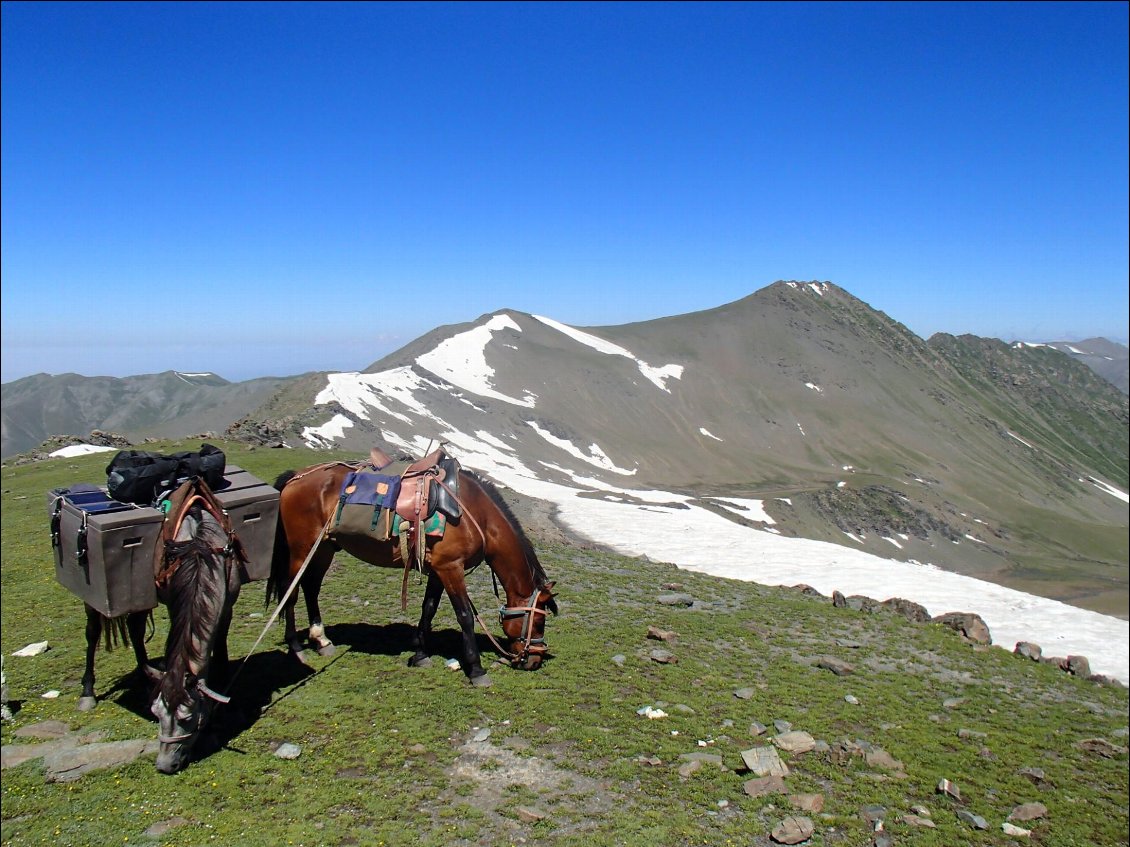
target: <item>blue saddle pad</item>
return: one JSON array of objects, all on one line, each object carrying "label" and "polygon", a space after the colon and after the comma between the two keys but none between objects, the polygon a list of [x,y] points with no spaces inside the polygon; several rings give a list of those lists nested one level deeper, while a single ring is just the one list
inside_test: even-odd
[{"label": "blue saddle pad", "polygon": [[355,471],[348,474],[343,481],[341,494],[343,505],[370,505],[385,509],[394,509],[400,487],[400,477],[365,471]]}]

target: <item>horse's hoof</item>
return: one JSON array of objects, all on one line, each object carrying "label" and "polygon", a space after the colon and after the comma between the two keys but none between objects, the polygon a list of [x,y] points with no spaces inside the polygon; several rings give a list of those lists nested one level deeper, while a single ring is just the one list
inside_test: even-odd
[{"label": "horse's hoof", "polygon": [[336,647],[333,643],[317,648],[318,655],[324,657],[332,657],[336,652]]},{"label": "horse's hoof", "polygon": [[79,699],[77,707],[78,711],[86,712],[94,710],[97,704],[97,701],[95,697],[88,696],[84,696]]},{"label": "horse's hoof", "polygon": [[291,652],[291,654],[298,663],[305,667],[310,668],[312,667],[303,650],[296,650]]},{"label": "horse's hoof", "polygon": [[432,659],[428,656],[418,658],[414,657],[410,658],[408,663],[410,667],[421,668],[429,668],[432,664]]},{"label": "horse's hoof", "polygon": [[473,686],[482,688],[491,687],[493,683],[492,679],[485,673],[482,675],[470,678],[470,681]]}]

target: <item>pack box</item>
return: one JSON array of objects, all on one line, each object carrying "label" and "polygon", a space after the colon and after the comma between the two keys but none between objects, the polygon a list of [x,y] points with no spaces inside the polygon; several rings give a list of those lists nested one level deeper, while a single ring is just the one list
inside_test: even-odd
[{"label": "pack box", "polygon": [[57,581],[99,612],[110,617],[154,608],[157,604],[153,567],[154,552],[165,514],[159,509],[120,503],[111,499],[103,488],[98,491],[57,489],[48,493],[48,508],[51,515],[52,541]]},{"label": "pack box", "polygon": [[232,528],[242,543],[249,560],[247,567],[248,578],[252,581],[269,578],[273,553],[280,491],[236,465],[228,465],[225,469],[225,486],[213,492],[230,517]]},{"label": "pack box", "polygon": [[[154,553],[164,519],[162,510],[114,501],[103,486],[82,485],[69,489],[53,489],[47,496],[57,582],[97,610],[110,617],[157,607],[153,568]],[[247,580],[260,580],[269,576],[278,511],[279,491],[241,468],[230,464],[225,470],[225,484],[214,492],[228,515],[250,561],[247,566]]]}]

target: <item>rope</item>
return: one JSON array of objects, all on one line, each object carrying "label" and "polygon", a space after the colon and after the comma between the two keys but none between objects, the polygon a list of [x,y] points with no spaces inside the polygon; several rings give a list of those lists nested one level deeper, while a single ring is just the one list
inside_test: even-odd
[{"label": "rope", "polygon": [[228,683],[224,691],[225,696],[231,689],[246,663],[275,621],[292,594],[320,545],[332,522],[334,516],[330,516],[316,540],[306,558],[292,580],[289,586],[260,634]]}]

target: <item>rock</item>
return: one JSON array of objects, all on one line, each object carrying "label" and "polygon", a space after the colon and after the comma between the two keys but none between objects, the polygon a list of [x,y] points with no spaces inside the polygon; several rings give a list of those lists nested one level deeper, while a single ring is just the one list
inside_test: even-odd
[{"label": "rock", "polygon": [[789,816],[776,825],[769,836],[775,842],[790,845],[798,844],[811,838],[815,831],[815,827],[811,819],[801,816]]},{"label": "rock", "polygon": [[868,766],[880,768],[890,771],[900,772],[904,771],[905,767],[903,763],[892,756],[886,751],[881,748],[875,748],[864,752],[864,759]]},{"label": "rock", "polygon": [[1069,655],[1066,660],[1066,665],[1065,670],[1071,674],[1085,679],[1091,676],[1089,661],[1086,657]]},{"label": "rock", "polygon": [[959,820],[979,830],[988,830],[988,823],[983,817],[974,814],[966,810],[962,809],[956,813]]},{"label": "rock", "polygon": [[721,770],[727,770],[723,761],[723,757],[719,754],[706,753],[698,751],[679,755],[681,759],[688,762],[697,762],[701,765],[712,765]]},{"label": "rock", "polygon": [[860,705],[860,701],[853,695],[849,694],[844,696],[844,700],[850,705]]},{"label": "rock", "polygon": [[780,749],[788,752],[800,754],[811,751],[815,746],[815,740],[809,733],[801,731],[790,731],[775,736],[771,739],[772,743]]},{"label": "rock", "polygon": [[657,597],[657,602],[662,605],[673,606],[682,606],[689,607],[694,605],[695,599],[690,595],[683,593],[673,593],[661,595]]},{"label": "rock", "polygon": [[637,714],[648,718],[649,719],[659,719],[668,717],[668,714],[662,710],[649,705],[650,706],[644,706],[637,710]]},{"label": "rock", "polygon": [[1002,823],[1002,831],[1007,835],[1014,837],[1027,837],[1031,835],[1031,831],[1014,825],[1006,821],[1007,822]]},{"label": "rock", "polygon": [[925,623],[930,621],[931,617],[925,607],[912,601],[901,598],[891,598],[879,604],[883,608],[900,615],[910,621],[917,623]]},{"label": "rock", "polygon": [[702,768],[702,761],[692,760],[681,765],[678,769],[678,776],[685,778],[690,776],[694,773]]},{"label": "rock", "polygon": [[937,785],[936,789],[937,793],[944,794],[962,803],[959,787],[948,779],[941,779]]},{"label": "rock", "polygon": [[759,776],[787,776],[789,772],[787,765],[781,760],[776,749],[772,747],[760,747],[742,751],[741,756],[745,765],[749,771]]},{"label": "rock", "polygon": [[618,654],[611,657],[611,661],[615,664],[620,667],[624,666],[626,659],[625,655]]},{"label": "rock", "polygon": [[983,739],[987,737],[987,733],[964,728],[959,729],[957,734],[959,738],[966,739]]},{"label": "rock", "polygon": [[743,784],[743,790],[745,794],[751,797],[758,797],[773,794],[786,794],[786,789],[783,777],[774,775],[750,779]]},{"label": "rock", "polygon": [[924,828],[935,828],[936,824],[929,818],[911,813],[909,813],[901,816],[900,820],[907,825]]},{"label": "rock", "polygon": [[886,807],[879,805],[869,805],[864,807],[860,811],[860,815],[865,822],[873,829],[877,829],[881,827],[887,816],[888,811]]},{"label": "rock", "polygon": [[17,737],[29,737],[45,739],[55,739],[62,738],[70,732],[70,726],[62,721],[49,720],[26,726],[19,729],[13,734]]},{"label": "rock", "polygon": [[791,731],[792,725],[789,721],[781,719],[775,719],[773,722],[774,726],[779,734]]},{"label": "rock", "polygon": [[534,823],[543,820],[547,817],[546,813],[534,807],[520,806],[516,810],[516,814],[520,820],[526,823]]},{"label": "rock", "polygon": [[655,626],[649,626],[646,637],[649,639],[667,642],[672,642],[676,640],[677,636],[676,632],[669,630],[664,630]]},{"label": "rock", "polygon": [[954,630],[971,642],[988,645],[992,643],[991,635],[989,629],[982,618],[975,613],[957,612],[949,612],[932,618],[932,622],[946,626]]},{"label": "rock", "polygon": [[825,803],[825,798],[823,794],[815,793],[807,793],[805,794],[795,794],[789,796],[789,803],[798,810],[817,814],[823,810]]},{"label": "rock", "polygon": [[1026,767],[1019,770],[1018,774],[1028,779],[1036,785],[1041,785],[1045,784],[1047,780],[1046,775],[1043,769],[1036,767]]},{"label": "rock", "polygon": [[40,655],[50,649],[47,641],[42,641],[29,644],[22,648],[10,654],[17,657],[32,657]]},{"label": "rock", "polygon": [[1009,820],[1026,821],[1038,819],[1047,815],[1047,808],[1042,803],[1036,802],[1030,802],[1019,805],[1012,809],[1007,819]]},{"label": "rock", "polygon": [[648,657],[653,661],[664,664],[675,664],[679,662],[677,656],[669,651],[661,649],[656,649],[649,652]]},{"label": "rock", "polygon": [[279,745],[274,752],[274,755],[279,758],[289,760],[297,759],[301,754],[301,746],[288,742]]},{"label": "rock", "polygon": [[961,697],[952,697],[944,700],[942,704],[945,709],[954,709],[960,706],[965,702],[965,698]]},{"label": "rock", "polygon": [[156,740],[135,739],[126,741],[86,744],[59,749],[44,756],[44,765],[47,780],[53,782],[73,782],[92,770],[127,764],[148,753],[155,753],[160,745]]},{"label": "rock", "polygon": [[1114,758],[1118,756],[1127,754],[1127,747],[1123,747],[1115,745],[1105,739],[1097,738],[1079,740],[1075,746],[1085,752],[1094,753],[1107,758]]},{"label": "rock", "polygon": [[767,732],[767,727],[759,722],[755,721],[750,724],[749,732],[753,736],[760,736]]},{"label": "rock", "polygon": [[472,741],[479,743],[486,741],[491,735],[491,730],[488,728],[481,728],[476,732],[472,738]]},{"label": "rock", "polygon": [[752,698],[756,692],[754,688],[750,687],[744,687],[734,691],[734,696],[738,698],[747,700]]},{"label": "rock", "polygon": [[850,664],[844,661],[834,657],[823,657],[816,661],[816,667],[828,670],[838,676],[843,676],[848,675],[854,672],[854,667]]},{"label": "rock", "polygon": [[1042,655],[1042,649],[1039,645],[1029,642],[1023,641],[1016,644],[1013,652],[1017,655],[1027,658],[1033,661],[1039,661]]}]

